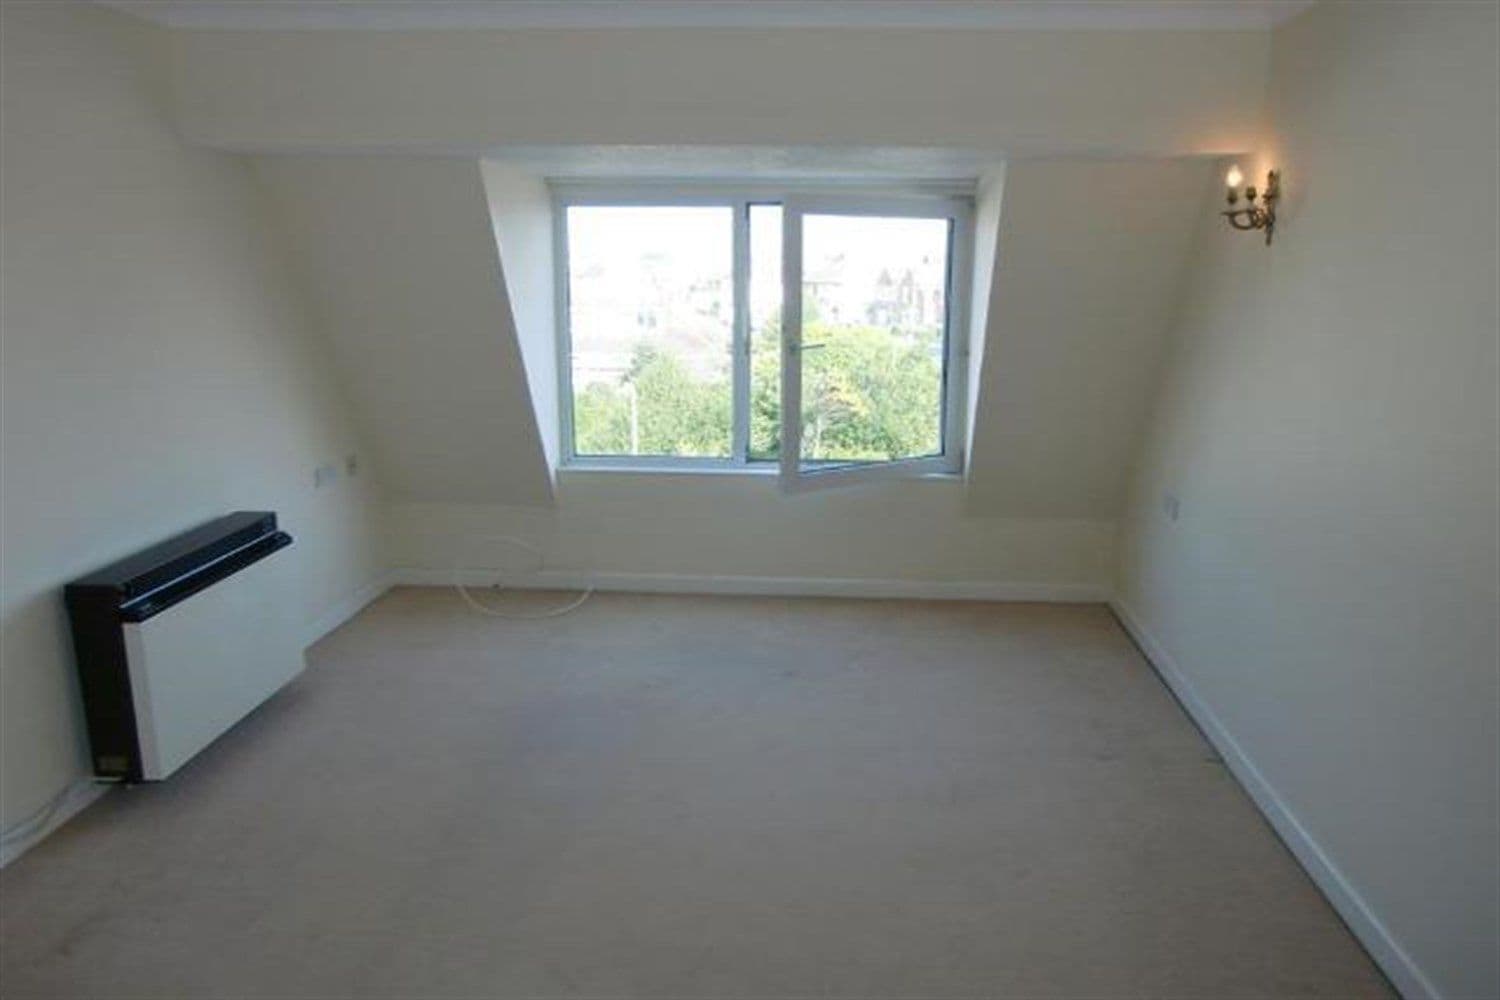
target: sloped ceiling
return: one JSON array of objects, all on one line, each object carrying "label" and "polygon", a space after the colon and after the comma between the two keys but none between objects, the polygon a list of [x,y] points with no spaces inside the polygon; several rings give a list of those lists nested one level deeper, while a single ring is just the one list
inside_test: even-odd
[{"label": "sloped ceiling", "polygon": [[381,484],[395,500],[501,501],[522,506],[550,504],[552,484],[505,289],[478,162],[450,157],[260,157],[256,165],[283,220],[291,250],[353,398],[361,425],[373,444]]},{"label": "sloped ceiling", "polygon": [[[382,480],[395,499],[536,506],[551,504],[556,411],[551,364],[551,260],[545,220],[529,226],[539,237],[499,253],[504,217],[546,212],[541,182],[516,171],[457,158],[265,157],[258,166],[286,219],[297,259],[352,390],[364,429],[373,440]],[[1142,425],[1198,211],[1212,181],[1213,160],[1187,159],[1019,161],[986,189],[1000,210],[979,213],[996,245],[975,386],[964,510],[974,516],[1109,519],[1117,513],[1129,461]]]},{"label": "sloped ceiling", "polygon": [[[692,165],[716,150],[718,170],[823,176],[858,167],[854,176],[977,177],[1006,162],[979,356],[970,358],[971,426],[964,509],[975,516],[1113,518],[1140,424],[1212,158],[1256,147],[1269,31],[731,29],[325,30],[166,30],[173,122],[189,142],[253,156],[285,218],[291,246],[377,453],[378,471],[393,499],[528,506],[554,502],[555,413],[548,347],[550,249],[532,197],[543,175],[640,173],[641,164]],[[995,232],[996,199],[981,197],[981,215]]]},{"label": "sloped ceiling", "polygon": [[1005,173],[996,270],[991,284],[988,323],[974,411],[967,506],[973,512],[1035,517],[1113,517],[1120,507],[1129,463],[1145,418],[1196,223],[1215,176],[1216,161],[1188,158],[1156,160],[1047,160],[1011,162]]},{"label": "sloped ceiling", "polygon": [[[767,162],[821,176],[845,168],[854,154],[865,171],[931,178],[960,163],[970,178],[1007,161],[980,355],[971,359],[972,419],[964,509],[974,516],[1112,518],[1142,418],[1212,156],[1255,148],[1269,34],[1263,31],[1079,31],[784,29],[577,30],[350,31],[170,30],[167,51],[175,124],[188,141],[254,156],[286,220],[289,239],[377,454],[378,471],[394,499],[532,505],[552,503],[555,415],[548,370],[548,243],[531,207],[511,211],[506,199],[537,188],[541,162],[570,150],[572,168],[617,176],[666,152],[669,166],[718,150],[720,168],[751,173]],[[507,156],[517,172],[484,174],[480,161]]]}]

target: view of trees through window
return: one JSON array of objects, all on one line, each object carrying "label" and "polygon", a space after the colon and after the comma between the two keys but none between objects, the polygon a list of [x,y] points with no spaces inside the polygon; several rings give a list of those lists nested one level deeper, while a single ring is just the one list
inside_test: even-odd
[{"label": "view of trees through window", "polygon": [[942,453],[942,402],[948,242],[948,222],[944,219],[809,214],[803,217],[802,250],[801,458],[807,463],[909,459]]},{"label": "view of trees through window", "polygon": [[731,455],[733,414],[733,210],[726,206],[570,206],[567,217],[569,311],[575,452],[580,455],[618,456],[625,455],[726,458]]},{"label": "view of trees through window", "polygon": [[[734,415],[732,209],[722,206],[573,206],[568,208],[567,231],[574,444],[576,455],[726,458],[732,455]],[[941,454],[948,239],[947,220],[807,215],[804,221],[802,457],[811,462],[879,461]],[[773,462],[779,456],[781,426],[781,210],[776,204],[750,206],[748,458]]]}]

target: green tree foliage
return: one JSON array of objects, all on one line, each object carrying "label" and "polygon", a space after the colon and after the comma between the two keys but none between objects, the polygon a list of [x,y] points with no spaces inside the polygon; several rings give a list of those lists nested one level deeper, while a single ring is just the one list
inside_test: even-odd
[{"label": "green tree foliage", "polygon": [[582,455],[627,455],[729,457],[731,445],[732,393],[729,378],[698,379],[676,356],[644,342],[634,349],[631,366],[618,384],[594,383],[577,395],[575,413],[576,451]]},{"label": "green tree foliage", "polygon": [[804,354],[803,455],[811,460],[883,460],[935,454],[940,451],[940,417],[941,371],[929,343],[868,327],[833,328],[825,332],[813,326],[804,337],[809,342],[823,342],[823,348]]},{"label": "green tree foliage", "polygon": [[[815,320],[804,325],[803,343],[816,346],[803,352],[802,434],[804,459],[819,461],[877,461],[937,454],[941,449],[941,367],[937,359],[940,331],[914,335],[868,326],[835,326]],[[751,394],[752,457],[774,459],[779,453],[780,415],[779,336],[771,330],[755,343]]]},{"label": "green tree foliage", "polygon": [[[937,454],[941,449],[941,396],[940,331],[932,330],[914,334],[867,326],[834,326],[815,319],[805,326],[803,342],[823,346],[803,353],[803,455],[810,460],[869,461]],[[575,402],[576,449],[580,455],[658,455],[728,457],[731,445],[732,389],[728,376],[700,379],[674,355],[644,343],[635,349],[630,370],[615,384],[593,383],[577,394]],[[750,452],[752,459],[775,460],[780,450],[780,331],[772,324],[755,336],[751,361]],[[632,447],[632,406],[635,428]]]}]

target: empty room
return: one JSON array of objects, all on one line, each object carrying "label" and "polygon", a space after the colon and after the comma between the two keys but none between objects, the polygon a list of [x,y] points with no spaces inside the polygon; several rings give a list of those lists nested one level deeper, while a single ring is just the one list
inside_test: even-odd
[{"label": "empty room", "polygon": [[1213,1000],[1220,998],[1500,998],[1500,2],[1450,0],[0,0],[0,999]]}]

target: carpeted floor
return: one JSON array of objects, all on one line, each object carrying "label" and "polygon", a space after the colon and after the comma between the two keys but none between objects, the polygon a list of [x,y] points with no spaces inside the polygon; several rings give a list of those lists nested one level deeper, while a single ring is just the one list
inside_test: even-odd
[{"label": "carpeted floor", "polygon": [[0,992],[6,997],[589,997],[594,998],[1387,997],[1382,979],[1103,607],[601,595],[564,619],[523,623],[478,617],[447,590],[400,589],[310,651],[308,672],[166,784],[116,791],[0,874]]}]

